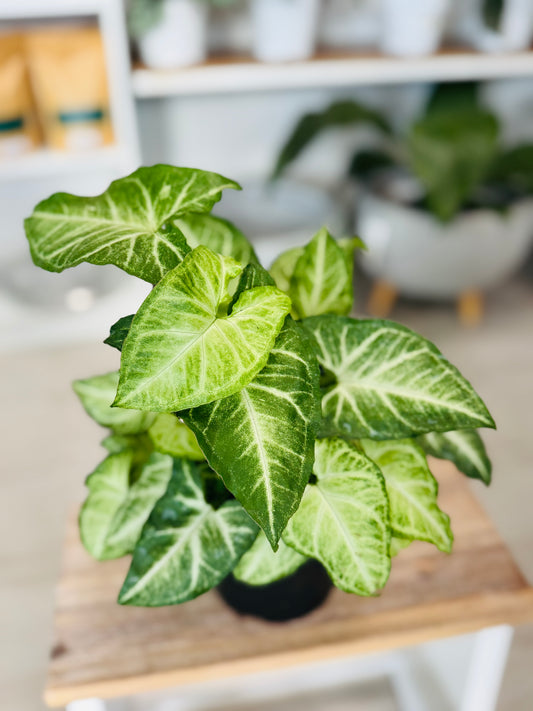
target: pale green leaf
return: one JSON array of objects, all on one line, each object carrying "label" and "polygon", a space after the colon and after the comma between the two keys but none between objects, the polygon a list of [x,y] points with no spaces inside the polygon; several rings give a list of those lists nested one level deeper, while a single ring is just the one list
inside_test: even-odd
[{"label": "pale green leaf", "polygon": [[194,433],[176,416],[172,414],[159,414],[149,430],[149,435],[157,451],[176,457],[198,461],[204,460],[205,456],[199,447]]},{"label": "pale green leaf", "polygon": [[233,572],[234,577],[238,580],[252,586],[261,586],[269,584],[290,575],[300,568],[308,559],[280,540],[278,551],[274,552],[264,533],[260,532],[252,547],[243,556]]},{"label": "pale green leaf", "polygon": [[87,413],[100,425],[113,429],[115,433],[126,435],[139,433],[147,430],[155,420],[156,414],[132,409],[124,409],[111,407],[116,395],[119,379],[118,371],[82,380],[78,380],[73,383],[73,388]]},{"label": "pale green leaf", "polygon": [[201,245],[188,255],[180,265],[161,280],[140,307],[123,346],[119,386],[115,404],[121,407],[132,407],[159,412],[171,412],[198,406],[233,394],[246,385],[265,365],[276,338],[290,309],[290,299],[275,287],[261,287],[243,292],[230,315],[219,311],[228,298],[227,289],[229,281],[241,273],[242,268],[235,260],[215,254]]},{"label": "pale green leaf", "polygon": [[198,469],[195,463],[175,460],[174,470],[166,493],[156,504],[143,530],[142,535],[135,549],[131,565],[119,596],[119,603],[142,606],[159,606],[181,603],[194,598],[220,583],[231,571],[256,538],[258,530],[256,525],[236,500],[228,501],[216,510],[205,501]]},{"label": "pale green leaf", "polygon": [[283,536],[284,541],[302,554],[319,560],[327,570],[332,580],[337,587],[347,592],[363,595],[373,595],[385,585],[390,571],[390,543],[389,508],[383,476],[377,466],[352,445],[340,439],[317,440],[315,466],[316,484],[308,484],[298,511],[291,519]]},{"label": "pale green leaf", "polygon": [[493,427],[494,423],[482,400],[454,366],[447,361],[433,344],[406,328],[392,322],[377,320],[358,320],[333,316],[306,319],[305,324],[314,335],[317,345],[317,355],[323,371],[324,394],[322,408],[326,423],[325,431],[355,438],[386,439],[399,439],[432,431],[443,431],[476,427]]},{"label": "pale green leaf", "polygon": [[180,230],[173,225],[172,219],[193,212],[197,213],[208,212],[219,199],[224,188],[240,188],[236,183],[216,174],[187,168],[178,168],[166,165],[140,168],[129,176],[113,182],[102,195],[95,197],[80,197],[60,192],[37,205],[32,216],[24,222],[34,263],[50,271],[61,271],[84,262],[100,265],[113,264],[131,274],[154,284],[167,272],[177,266],[190,249]]},{"label": "pale green leaf", "polygon": [[390,504],[390,517],[392,534],[401,538],[416,539],[432,543],[445,552],[450,552],[453,542],[453,535],[451,531],[449,517],[441,511],[437,503],[438,491],[438,484],[429,470],[424,452],[418,445],[411,440],[378,442],[362,439],[361,444],[367,456],[375,462],[384,475]]},{"label": "pale green leaf", "polygon": [[353,250],[351,260],[347,259],[347,249],[340,246],[329,233],[326,228],[322,228],[305,248],[295,265],[288,292],[292,300],[294,310],[301,318],[330,313],[334,314],[345,315],[351,311],[353,304]]},{"label": "pale green leaf", "polygon": [[189,246],[193,249],[200,245],[206,246],[214,252],[233,258],[244,266],[258,261],[252,246],[243,233],[227,220],[208,214],[189,214],[173,222],[184,235]]},{"label": "pale green leaf", "polygon": [[296,510],[312,470],[315,438],[320,420],[318,367],[310,346],[300,327],[291,319],[287,319],[264,369],[245,388],[231,396],[183,414],[184,420],[196,434],[198,441],[212,468],[219,474],[228,488],[265,532],[272,546],[276,545],[289,519]]},{"label": "pale green leaf", "polygon": [[469,477],[483,481],[487,485],[491,484],[492,466],[481,437],[475,430],[459,430],[445,433],[430,433],[419,437],[417,441],[428,454],[441,459],[446,459],[454,463],[459,470]]},{"label": "pale green leaf", "polygon": [[172,458],[154,452],[142,468],[137,478],[133,482],[131,475],[134,456],[132,450],[125,450],[116,454],[109,455],[87,479],[89,494],[80,512],[80,532],[83,543],[89,553],[99,560],[116,558],[132,552],[144,524],[156,502],[165,491],[170,477],[172,466]]},{"label": "pale green leaf", "polygon": [[400,552],[406,548],[412,543],[411,539],[404,538],[400,538],[396,536],[392,536],[391,540],[390,551],[391,558],[397,556]]},{"label": "pale green leaf", "polygon": [[284,292],[288,292],[291,284],[291,279],[296,265],[299,259],[302,255],[304,251],[304,247],[296,247],[288,250],[279,255],[270,267],[269,271],[277,286]]}]

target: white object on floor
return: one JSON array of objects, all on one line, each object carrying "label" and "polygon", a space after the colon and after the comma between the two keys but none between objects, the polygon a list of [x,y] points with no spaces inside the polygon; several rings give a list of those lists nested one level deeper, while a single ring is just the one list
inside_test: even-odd
[{"label": "white object on floor", "polygon": [[381,48],[384,53],[399,56],[413,57],[433,54],[439,48],[447,22],[450,5],[450,0],[382,0],[382,25]]},{"label": "white object on floor", "polygon": [[149,29],[138,41],[139,49],[142,61],[149,67],[155,69],[169,69],[197,64],[205,61],[207,52],[207,32],[208,4],[207,0],[163,0],[163,16],[160,22],[154,27]]},{"label": "white object on floor", "polygon": [[318,20],[320,6],[320,0],[252,0],[251,8],[253,33],[253,54],[259,60],[265,62],[282,62],[304,60],[314,55]]}]

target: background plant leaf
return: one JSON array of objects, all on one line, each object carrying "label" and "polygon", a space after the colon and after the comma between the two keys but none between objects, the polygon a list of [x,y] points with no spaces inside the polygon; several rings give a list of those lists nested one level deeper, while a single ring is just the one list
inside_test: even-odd
[{"label": "background plant leaf", "polygon": [[417,441],[426,453],[438,458],[448,460],[454,463],[457,468],[468,477],[481,480],[487,485],[491,483],[492,466],[481,437],[475,430],[459,430],[450,432],[438,433],[429,433],[418,438]]},{"label": "background plant leaf", "polygon": [[175,414],[159,414],[150,428],[148,432],[153,444],[157,451],[179,458],[189,459],[195,461],[200,461],[206,459],[198,444],[194,434]]},{"label": "background plant leaf", "polygon": [[164,277],[145,300],[134,319],[129,333],[124,343],[116,404],[121,407],[136,407],[157,412],[171,412],[198,406],[235,393],[247,384],[264,366],[291,305],[289,298],[275,287],[266,286],[244,292],[228,317],[218,311],[228,298],[227,289],[229,281],[241,273],[242,268],[235,260],[215,254],[201,245],[188,255],[180,266]]},{"label": "background plant leaf", "polygon": [[344,591],[361,595],[373,595],[386,584],[390,570],[390,545],[389,506],[383,476],[377,466],[351,444],[340,439],[325,439],[317,441],[314,472],[318,483],[308,485],[299,508],[291,520],[283,536],[284,541],[302,554],[319,560],[327,570],[335,585]]},{"label": "background plant leaf", "polygon": [[444,431],[476,427],[494,427],[494,423],[483,402],[455,367],[448,362],[433,344],[410,330],[393,322],[378,320],[358,320],[330,315],[306,319],[304,324],[315,337],[318,358],[327,387],[323,389],[322,412],[326,419],[325,431],[355,438],[384,439],[399,439],[432,431]]},{"label": "background plant leaf", "polygon": [[100,265],[113,264],[129,273],[153,284],[157,283],[163,275],[178,265],[190,250],[184,236],[171,220],[186,214],[208,212],[220,198],[223,190],[227,188],[239,189],[238,184],[214,173],[165,165],[158,165],[148,168],[140,168],[129,176],[113,182],[103,194],[95,197],[80,197],[65,193],[58,193],[38,204],[31,217],[24,222],[34,264],[48,270],[59,272],[84,262]]},{"label": "background plant leaf", "polygon": [[100,425],[111,428],[116,434],[130,435],[146,431],[151,425],[155,419],[155,413],[145,412],[139,410],[115,408],[111,407],[116,395],[119,379],[119,372],[113,372],[106,374],[82,380],[78,380],[73,383],[73,388],[87,413]]},{"label": "background plant leaf", "polygon": [[206,246],[214,252],[233,258],[243,266],[253,263],[258,263],[257,257],[251,244],[242,232],[230,222],[222,218],[207,214],[189,214],[178,219],[173,222],[184,235],[189,246],[193,249],[200,245]]},{"label": "background plant leaf", "polygon": [[267,585],[290,575],[300,568],[308,559],[286,544],[281,540],[279,544],[279,548],[275,553],[264,533],[260,532],[251,548],[243,556],[233,571],[234,578],[251,586],[260,586]]},{"label": "background plant leaf", "polygon": [[451,531],[449,517],[439,509],[437,501],[438,485],[430,471],[423,450],[411,440],[377,442],[362,439],[361,444],[365,453],[380,469],[384,476],[390,505],[390,523],[393,536],[410,540],[416,539],[430,542],[444,552],[450,552],[453,544],[453,535]]},{"label": "background plant leaf", "polygon": [[134,316],[133,314],[121,318],[114,324],[111,327],[109,336],[104,341],[104,343],[113,347],[120,351],[122,350],[123,343],[131,327]]},{"label": "background plant leaf", "polygon": [[191,462],[175,460],[174,470],[167,491],[154,507],[135,549],[131,565],[119,596],[119,603],[124,604],[151,607],[181,603],[194,598],[220,583],[231,571],[256,538],[258,530],[256,525],[236,500],[228,501],[216,510],[205,501],[198,467]]}]

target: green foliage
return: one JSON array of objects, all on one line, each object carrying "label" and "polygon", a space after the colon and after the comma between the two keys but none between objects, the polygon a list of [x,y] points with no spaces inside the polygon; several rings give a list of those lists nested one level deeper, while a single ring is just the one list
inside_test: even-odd
[{"label": "green foliage", "polygon": [[[474,427],[493,427],[492,417],[472,387],[432,344],[405,328],[386,321],[349,319],[352,303],[353,251],[364,246],[357,238],[336,241],[324,228],[307,245],[281,255],[267,273],[239,229],[206,213],[223,188],[236,185],[212,174],[158,166],[117,182],[100,198],[51,197],[27,222],[27,235],[36,261],[47,268],[71,266],[83,259],[118,264],[144,278],[150,273],[155,286],[136,314],[117,321],[105,342],[122,352],[120,371],[77,381],[73,386],[88,414],[110,431],[103,443],[108,455],[87,479],[88,495],[80,515],[80,533],[87,551],[100,560],[133,553],[131,566],[119,596],[121,604],[151,606],[184,603],[216,585],[229,573],[252,585],[263,585],[295,572],[309,556],[321,562],[339,589],[362,595],[373,595],[387,583],[392,557],[417,537],[449,552],[452,540],[448,517],[438,508],[438,486],[427,465],[424,451],[452,460],[466,475],[490,481],[490,463]],[[161,241],[162,226],[140,232],[133,226],[164,215],[173,240]],[[89,227],[88,215],[93,215],[97,226]]]}]

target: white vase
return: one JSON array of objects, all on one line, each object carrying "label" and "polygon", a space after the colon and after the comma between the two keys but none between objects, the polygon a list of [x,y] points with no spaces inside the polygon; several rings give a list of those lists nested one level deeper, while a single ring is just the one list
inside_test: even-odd
[{"label": "white vase", "polygon": [[252,16],[253,42],[253,54],[258,60],[266,62],[279,62],[304,60],[314,55],[320,4],[320,0],[252,0],[251,8]]},{"label": "white vase", "polygon": [[160,22],[154,27],[150,29],[140,38],[138,43],[141,59],[149,67],[155,69],[169,69],[197,64],[205,60],[207,52],[207,28],[208,6],[206,0],[164,0],[163,7],[163,16]]},{"label": "white vase", "polygon": [[460,13],[458,31],[459,37],[473,45],[476,49],[486,52],[508,52],[523,51],[529,48],[533,39],[533,0],[506,0],[504,5],[499,30],[490,29],[484,24],[482,11],[484,0],[466,0]]},{"label": "white vase", "polygon": [[450,0],[382,0],[382,22],[381,49],[384,53],[399,56],[422,56],[432,54],[438,49],[446,26],[450,4]]},{"label": "white vase", "polygon": [[393,285],[404,295],[421,298],[452,299],[471,289],[485,289],[494,286],[512,274],[525,261],[533,242],[533,201],[528,199],[516,204],[504,215],[484,209],[470,211],[459,215],[449,224],[440,223],[428,213],[394,202],[367,192],[362,192],[358,205],[357,232],[367,245],[368,251],[361,255],[361,264],[366,272]]}]

